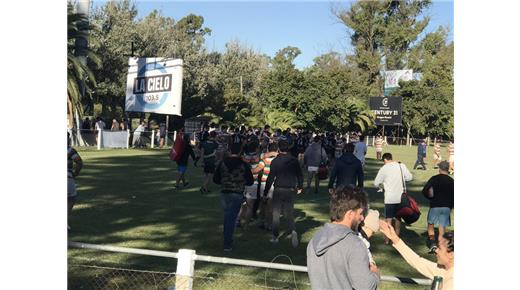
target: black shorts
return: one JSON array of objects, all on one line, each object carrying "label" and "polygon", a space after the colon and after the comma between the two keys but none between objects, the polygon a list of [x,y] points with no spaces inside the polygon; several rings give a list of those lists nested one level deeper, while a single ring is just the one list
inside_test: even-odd
[{"label": "black shorts", "polygon": [[213,174],[215,171],[215,166],[216,160],[213,156],[213,158],[209,158],[204,160],[203,165],[204,163],[204,173],[209,173]]},{"label": "black shorts", "polygon": [[389,218],[395,218],[400,204],[385,204],[385,218],[391,219]]}]

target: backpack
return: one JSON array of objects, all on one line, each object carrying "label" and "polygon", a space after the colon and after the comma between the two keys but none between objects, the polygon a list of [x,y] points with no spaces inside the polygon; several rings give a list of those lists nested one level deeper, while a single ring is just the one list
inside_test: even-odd
[{"label": "backpack", "polygon": [[177,136],[173,146],[172,147],[169,153],[169,156],[170,160],[174,161],[178,161],[183,153],[184,151],[184,136],[180,135],[182,134],[177,134]]}]

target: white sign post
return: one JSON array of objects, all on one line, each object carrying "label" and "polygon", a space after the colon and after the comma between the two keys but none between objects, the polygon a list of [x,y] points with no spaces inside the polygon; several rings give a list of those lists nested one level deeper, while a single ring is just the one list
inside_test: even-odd
[{"label": "white sign post", "polygon": [[181,115],[182,91],[183,63],[182,59],[148,58],[129,58],[126,93],[125,111],[142,112],[149,112],[161,114]]}]

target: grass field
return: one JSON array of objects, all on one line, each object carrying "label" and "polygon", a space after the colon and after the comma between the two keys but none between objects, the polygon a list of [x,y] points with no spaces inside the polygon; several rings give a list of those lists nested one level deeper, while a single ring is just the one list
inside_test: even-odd
[{"label": "grass field", "polygon": [[[73,230],[68,235],[70,241],[177,252],[181,248],[195,249],[197,254],[263,261],[269,262],[279,255],[288,255],[294,265],[306,265],[306,247],[316,230],[328,220],[328,197],[325,180],[321,182],[320,194],[308,193],[297,197],[295,205],[295,220],[301,241],[297,249],[292,247],[282,219],[281,238],[277,246],[269,243],[270,233],[253,227],[236,230],[233,251],[226,255],[222,250],[222,225],[223,215],[217,185],[211,184],[212,193],[202,196],[198,190],[202,179],[202,169],[194,167],[191,161],[187,174],[190,187],[180,190],[174,190],[175,164],[169,160],[167,150],[98,150],[78,148],[84,162],[84,167],[78,180],[78,199],[69,223]],[[197,262],[195,266],[196,272],[195,289],[255,289],[267,285],[271,287],[295,287],[294,283],[277,284],[276,280],[298,281],[298,289],[308,289],[308,279],[305,274],[293,273],[245,267],[235,267],[218,264]],[[108,270],[79,268],[78,264],[162,272],[175,272],[176,260],[172,259],[103,252],[90,250],[69,249],[69,288],[74,289],[111,288],[92,283],[93,276],[105,275],[99,272]],[[422,216],[413,226],[402,228],[401,237],[420,255],[435,262],[435,256],[426,254],[425,239],[428,202],[419,192],[427,179],[438,173],[431,166],[432,147],[428,148],[427,170],[412,170],[416,155],[416,147],[390,146],[385,148],[385,152],[391,152],[396,160],[404,162],[413,174],[414,180],[408,184],[409,191],[421,205]],[[393,247],[384,244],[382,234],[376,234],[371,241],[371,249],[382,275],[417,278],[424,278],[407,264]],[[367,156],[365,187],[369,195],[371,207],[383,212],[383,194],[376,191],[372,183],[382,162],[376,161],[374,149],[370,146]],[[383,282],[378,289],[424,289],[428,287]],[[289,263],[287,257],[281,257],[274,262]],[[444,147],[442,154],[446,156]]]}]

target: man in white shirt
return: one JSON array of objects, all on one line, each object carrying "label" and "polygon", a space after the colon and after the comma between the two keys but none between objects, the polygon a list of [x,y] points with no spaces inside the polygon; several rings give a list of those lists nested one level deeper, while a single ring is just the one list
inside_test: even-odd
[{"label": "man in white shirt", "polygon": [[[410,181],[414,178],[405,165],[400,162],[396,162],[392,160],[392,153],[385,153],[382,157],[385,165],[379,170],[373,184],[377,187],[384,187],[385,216],[387,223],[391,224],[393,219],[395,223],[394,228],[398,236],[400,232],[400,221],[396,219],[396,215],[404,189],[403,185],[405,181]],[[388,243],[387,238],[384,242]]]},{"label": "man in white shirt", "polygon": [[364,168],[365,164],[365,156],[367,152],[367,146],[364,141],[364,136],[362,135],[359,136],[359,141],[355,143],[354,154],[361,162]]}]

